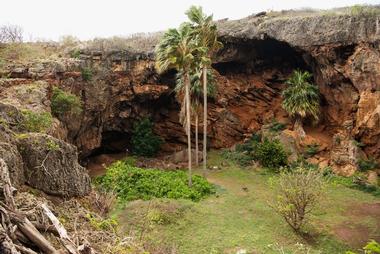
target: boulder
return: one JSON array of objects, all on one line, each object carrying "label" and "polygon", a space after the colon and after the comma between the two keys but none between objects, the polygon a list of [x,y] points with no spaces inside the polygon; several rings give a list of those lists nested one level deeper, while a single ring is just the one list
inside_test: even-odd
[{"label": "boulder", "polygon": [[23,159],[25,167],[25,180],[27,184],[35,188],[43,191],[49,194],[67,197],[82,196],[88,193],[91,189],[90,182],[90,178],[85,168],[79,165],[78,160],[78,156],[76,147],[46,134],[38,133],[29,133],[22,137],[19,142],[18,147]]},{"label": "boulder", "polygon": [[332,168],[334,172],[340,175],[346,176],[350,176],[354,174],[357,170],[357,164],[359,159],[360,159],[366,156],[361,149],[355,143],[353,139],[346,135],[341,133],[338,133],[333,136],[333,143],[330,154],[331,164]]}]

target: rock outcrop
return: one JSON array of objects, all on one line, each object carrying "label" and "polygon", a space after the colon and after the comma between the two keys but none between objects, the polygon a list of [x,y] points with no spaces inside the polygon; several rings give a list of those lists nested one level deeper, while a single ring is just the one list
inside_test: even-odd
[{"label": "rock outcrop", "polygon": [[21,138],[18,146],[23,158],[25,169],[25,180],[28,185],[43,191],[49,194],[68,197],[77,196],[82,196],[89,193],[91,189],[90,184],[90,179],[85,168],[79,165],[76,147],[45,134],[35,133],[30,133]]},{"label": "rock outcrop", "polygon": [[[294,69],[299,68],[312,72],[314,81],[319,87],[321,94],[321,118],[318,128],[332,139],[335,134],[345,129],[344,123],[348,121],[353,122],[349,137],[365,144],[364,151],[370,156],[380,159],[379,97],[380,83],[380,17],[376,15],[342,15],[338,14],[330,15],[312,13],[303,15],[253,16],[238,21],[219,21],[218,25],[224,48],[216,55],[213,65],[218,91],[215,98],[210,98],[209,113],[209,134],[210,146],[215,148],[228,147],[242,140],[248,135],[261,129],[262,125],[277,119],[291,127],[291,120],[281,106],[281,93],[285,86],[285,81]],[[173,93],[175,82],[175,70],[160,75],[155,72],[153,50],[157,37],[141,49],[133,48],[115,50],[101,46],[87,45],[81,49],[79,59],[60,58],[50,61],[8,66],[5,72],[11,77],[18,78],[11,81],[5,81],[5,89],[28,83],[32,80],[45,80],[48,84],[45,98],[49,98],[52,86],[58,86],[79,96],[83,102],[83,114],[67,119],[62,118],[52,134],[77,146],[82,158],[105,151],[124,151],[129,148],[132,125],[137,120],[145,116],[151,117],[155,124],[155,132],[163,138],[165,142],[162,146],[162,152],[180,151],[186,143],[185,133],[178,119],[179,104]],[[81,74],[85,70],[90,70],[91,77],[85,77]],[[312,123],[306,120],[304,124],[312,129]]]}]

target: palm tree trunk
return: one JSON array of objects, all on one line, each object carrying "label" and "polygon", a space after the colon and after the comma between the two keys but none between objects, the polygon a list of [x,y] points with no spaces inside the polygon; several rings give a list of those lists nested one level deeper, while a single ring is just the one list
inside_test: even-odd
[{"label": "palm tree trunk", "polygon": [[304,138],[306,136],[305,132],[303,128],[302,118],[300,116],[296,116],[294,126],[294,132],[295,130],[297,134],[300,138]]},{"label": "palm tree trunk", "polygon": [[203,71],[202,75],[203,79],[203,96],[204,100],[203,117],[204,117],[203,122],[203,172],[204,176],[206,175],[207,159],[207,67],[205,66],[203,66]]},{"label": "palm tree trunk", "polygon": [[190,126],[191,128],[190,108],[190,82],[189,75],[187,72],[185,75],[185,87],[186,107],[186,116],[187,120],[186,125],[187,132],[188,152],[188,162],[189,178],[188,183],[191,188],[192,185],[192,159],[191,152],[192,154],[191,147],[191,131]]},{"label": "palm tree trunk", "polygon": [[198,135],[198,112],[195,112],[195,144],[196,148],[195,155],[196,164],[198,167],[199,163],[199,158],[198,154],[199,152]]}]

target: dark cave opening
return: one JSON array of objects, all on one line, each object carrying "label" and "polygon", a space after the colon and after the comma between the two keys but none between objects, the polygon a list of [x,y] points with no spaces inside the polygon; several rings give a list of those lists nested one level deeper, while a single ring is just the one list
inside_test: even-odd
[{"label": "dark cave opening", "polygon": [[303,55],[305,53],[292,47],[287,43],[269,38],[263,40],[251,40],[228,42],[224,42],[224,48],[218,53],[216,62],[213,66],[221,75],[234,74],[246,74],[261,73],[268,69],[275,69],[282,73],[291,73],[292,70],[299,69],[311,71],[310,66],[305,62]]},{"label": "dark cave opening", "polygon": [[99,154],[112,154],[125,153],[129,151],[130,151],[131,146],[130,144],[131,134],[130,134],[126,132],[118,131],[106,131],[102,133],[102,139],[100,147],[94,149],[89,157],[101,155]]}]

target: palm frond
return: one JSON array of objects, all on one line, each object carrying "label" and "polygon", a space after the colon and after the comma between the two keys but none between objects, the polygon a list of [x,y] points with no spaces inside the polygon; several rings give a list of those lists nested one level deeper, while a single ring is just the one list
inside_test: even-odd
[{"label": "palm frond", "polygon": [[283,91],[282,95],[284,99],[282,105],[283,107],[292,117],[299,116],[303,118],[310,116],[317,120],[319,119],[319,92],[318,87],[312,84],[308,81],[312,76],[308,71],[295,70],[286,83],[289,86]]}]

